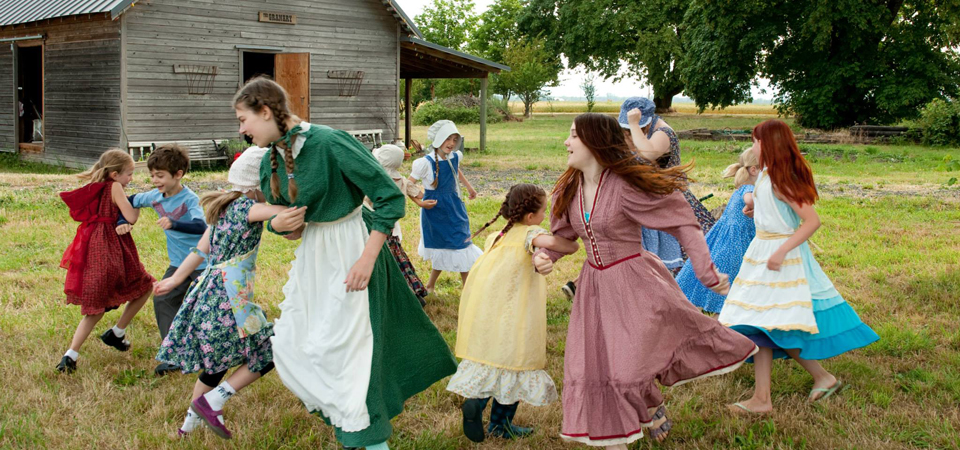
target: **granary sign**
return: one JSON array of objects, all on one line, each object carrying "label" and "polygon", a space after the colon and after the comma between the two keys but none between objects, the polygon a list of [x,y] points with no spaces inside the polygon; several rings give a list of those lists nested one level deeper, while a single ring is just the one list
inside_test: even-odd
[{"label": "granary sign", "polygon": [[261,22],[272,23],[285,24],[296,25],[296,16],[292,14],[281,13],[260,11],[259,14],[259,21]]}]

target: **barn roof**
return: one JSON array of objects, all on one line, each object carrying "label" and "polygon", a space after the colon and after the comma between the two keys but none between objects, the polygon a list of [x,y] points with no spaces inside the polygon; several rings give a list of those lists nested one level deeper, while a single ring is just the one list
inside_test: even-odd
[{"label": "barn roof", "polygon": [[485,78],[491,73],[499,73],[503,71],[511,71],[510,67],[417,38],[411,37],[400,37],[401,52],[400,63],[400,78]]},{"label": "barn roof", "polygon": [[48,19],[71,16],[89,14],[110,13],[112,18],[116,18],[136,0],[0,0],[0,26],[4,26],[35,22]]},{"label": "barn roof", "polygon": [[[117,18],[137,0],[0,0],[0,27],[34,22],[56,18],[80,15],[109,13],[112,19]],[[419,30],[411,19],[404,13],[395,0],[380,0],[389,13],[395,17],[407,34],[416,37],[422,37]]]}]

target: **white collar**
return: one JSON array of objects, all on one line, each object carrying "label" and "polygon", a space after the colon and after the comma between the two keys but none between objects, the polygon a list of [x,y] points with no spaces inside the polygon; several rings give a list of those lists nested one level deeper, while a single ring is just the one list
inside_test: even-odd
[{"label": "white collar", "polygon": [[[293,143],[292,154],[294,159],[296,159],[302,149],[306,139],[299,136],[307,132],[310,128],[311,124],[303,120],[299,125],[301,129],[297,136],[293,139]],[[279,151],[278,153],[283,160],[284,158],[284,151]]]}]

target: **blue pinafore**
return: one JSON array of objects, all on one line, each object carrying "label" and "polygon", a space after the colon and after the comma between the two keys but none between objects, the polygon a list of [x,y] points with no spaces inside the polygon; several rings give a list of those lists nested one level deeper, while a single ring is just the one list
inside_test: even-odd
[{"label": "blue pinafore", "polygon": [[[461,200],[458,190],[457,176],[459,172],[459,157],[455,152],[449,159],[439,161],[436,188],[432,190],[426,189],[424,195],[423,200],[434,200],[438,203],[432,209],[422,209],[421,214],[422,235],[425,248],[436,249],[460,250],[468,247],[472,244],[469,239],[471,233],[465,203]],[[434,156],[430,155],[425,157],[432,167],[438,167]]]}]

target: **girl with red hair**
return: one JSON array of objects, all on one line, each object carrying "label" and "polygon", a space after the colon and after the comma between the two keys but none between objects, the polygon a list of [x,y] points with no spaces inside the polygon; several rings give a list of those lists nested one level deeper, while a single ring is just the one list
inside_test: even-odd
[{"label": "girl with red hair", "polygon": [[740,413],[763,413],[772,411],[770,392],[772,359],[791,357],[813,376],[814,384],[807,400],[814,402],[827,398],[844,385],[817,362],[869,344],[879,339],[876,333],[863,322],[835,288],[814,258],[807,241],[820,226],[820,220],[813,206],[818,197],[810,166],[800,153],[792,132],[785,122],[773,119],[757,125],[753,131],[753,148],[763,169],[755,185],[753,214],[756,227],[756,235],[743,258],[743,262],[719,316],[720,322],[744,334],[761,348],[753,360],[755,367],[755,392],[751,399],[728,406],[732,411]]}]

